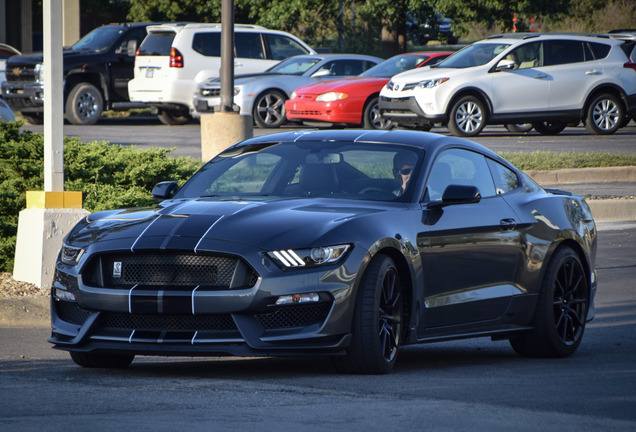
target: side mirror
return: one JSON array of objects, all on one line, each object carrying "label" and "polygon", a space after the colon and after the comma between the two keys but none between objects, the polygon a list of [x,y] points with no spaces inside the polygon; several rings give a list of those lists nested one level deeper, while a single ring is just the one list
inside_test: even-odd
[{"label": "side mirror", "polygon": [[478,203],[481,199],[481,195],[478,188],[474,186],[464,185],[449,185],[444,191],[441,201],[433,201],[427,204],[427,208],[439,208],[451,205],[466,204]]},{"label": "side mirror", "polygon": [[500,61],[497,65],[495,69],[497,71],[512,70],[516,67],[516,63],[514,61],[510,60],[505,60],[505,59]]},{"label": "side mirror", "polygon": [[330,70],[326,69],[321,69],[311,75],[312,78],[316,78],[332,76]]},{"label": "side mirror", "polygon": [[172,198],[176,193],[178,189],[177,183],[173,181],[164,181],[166,182],[161,182],[154,186],[152,192],[152,198],[159,201]]},{"label": "side mirror", "polygon": [[129,42],[128,40],[127,51],[127,56],[131,57],[135,57],[137,49],[137,41],[135,40],[130,40]]}]

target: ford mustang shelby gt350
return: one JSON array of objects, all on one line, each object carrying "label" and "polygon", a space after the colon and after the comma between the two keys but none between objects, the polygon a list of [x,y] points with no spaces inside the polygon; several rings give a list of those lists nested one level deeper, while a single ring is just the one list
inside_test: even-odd
[{"label": "ford mustang shelby gt350", "polygon": [[245,140],[218,154],[180,187],[170,180],[157,185],[152,194],[159,202],[155,207],[97,212],[80,221],[66,237],[56,265],[52,294],[52,335],[49,341],[57,348],[69,351],[74,362],[85,367],[127,367],[136,355],[236,355],[241,356],[332,355],[337,371],[355,373],[388,373],[395,364],[401,345],[473,337],[507,338],[517,354],[534,357],[565,357],[577,351],[586,323],[594,316],[596,227],[586,200],[566,192],[544,189],[500,156],[479,145],[464,139],[414,131],[324,131],[287,132]]}]

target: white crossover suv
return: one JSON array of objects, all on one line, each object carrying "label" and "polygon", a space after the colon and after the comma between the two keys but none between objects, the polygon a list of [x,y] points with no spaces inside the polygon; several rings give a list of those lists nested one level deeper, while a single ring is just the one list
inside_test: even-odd
[{"label": "white crossover suv", "polygon": [[[191,120],[191,114],[194,109],[192,97],[197,83],[212,77],[218,77],[220,68],[221,24],[208,24],[164,24],[147,27],[148,34],[141,44],[135,59],[134,78],[128,84],[129,97],[132,102],[142,102],[152,107],[164,124],[183,124]],[[314,50],[302,41],[289,33],[273,30],[258,26],[236,24],[235,29],[235,55],[234,70],[236,74],[263,72],[287,57],[303,54],[317,54]]]},{"label": "white crossover suv", "polygon": [[445,124],[453,135],[469,137],[478,135],[486,124],[507,124],[530,123],[541,134],[558,134],[570,123],[583,122],[591,134],[611,134],[629,122],[630,116],[636,115],[636,64],[628,58],[634,47],[635,41],[615,39],[600,35],[531,34],[499,35],[471,44],[440,63],[430,67],[403,72],[393,77],[381,91],[379,104],[380,114],[398,125],[428,130],[436,123]]}]

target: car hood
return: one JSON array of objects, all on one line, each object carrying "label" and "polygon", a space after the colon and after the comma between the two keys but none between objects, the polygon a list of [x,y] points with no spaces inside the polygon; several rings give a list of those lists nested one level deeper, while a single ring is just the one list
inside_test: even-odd
[{"label": "car hood", "polygon": [[[11,57],[7,60],[7,67],[14,65],[35,65],[43,62],[43,52],[36,52],[34,53],[18,55]],[[96,53],[91,51],[76,51],[69,49],[65,49],[63,52],[63,59],[65,62],[72,61],[79,57],[83,59],[90,55],[101,55],[100,53]]]},{"label": "car hood", "polygon": [[428,79],[432,79],[450,76],[460,74],[465,71],[469,72],[474,71],[474,68],[457,69],[455,68],[440,68],[422,67],[424,68],[415,69],[403,72],[396,75],[391,78],[391,82],[416,82]]},{"label": "car hood", "polygon": [[[257,73],[236,75],[234,78],[235,82],[234,81],[235,85],[244,84],[254,79],[262,78],[267,77],[279,77],[298,76],[296,75],[292,75],[276,73],[264,73]],[[213,88],[220,87],[220,77],[213,77],[207,79],[200,84],[201,87],[212,86]]]},{"label": "car hood", "polygon": [[142,208],[101,212],[90,215],[76,226],[66,239],[66,243],[72,246],[85,247],[92,243],[103,241],[116,242],[113,247],[126,249],[195,248],[206,240],[246,244],[266,250],[285,248],[308,247],[318,245],[325,234],[361,217],[387,210],[370,203],[366,206],[360,202],[338,201],[327,199],[278,199],[267,201],[247,201],[239,200],[223,201],[207,199],[190,199],[165,202],[155,208]]},{"label": "car hood", "polygon": [[375,77],[352,77],[354,78],[349,78],[311,83],[296,90],[296,93],[311,94],[321,94],[332,91],[352,91],[361,88],[367,89],[369,94],[380,89],[389,81],[389,78]]}]

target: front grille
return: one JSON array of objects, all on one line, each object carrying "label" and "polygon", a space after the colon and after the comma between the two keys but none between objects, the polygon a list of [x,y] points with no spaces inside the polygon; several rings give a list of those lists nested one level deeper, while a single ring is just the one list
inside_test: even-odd
[{"label": "front grille", "polygon": [[238,258],[216,255],[172,254],[134,254],[108,254],[94,258],[83,273],[84,281],[90,285],[127,289],[136,285],[148,287],[165,287],[191,289],[197,286],[220,289],[227,289],[254,285],[258,279],[258,275]]},{"label": "front grille", "polygon": [[199,331],[238,331],[230,314],[216,315],[149,315],[102,312],[98,320],[98,328],[119,329],[147,331],[190,331],[194,332]]},{"label": "front grille", "polygon": [[322,111],[314,110],[291,110],[289,111],[290,115],[298,115],[302,116],[305,115],[315,116],[319,116],[323,115]]},{"label": "front grille", "polygon": [[281,307],[272,312],[254,315],[258,322],[266,329],[278,329],[298,327],[303,327],[315,324],[321,324],[326,318],[331,308],[331,303],[316,303],[312,304],[287,306]]},{"label": "front grille", "polygon": [[81,308],[77,303],[65,301],[55,301],[55,307],[56,313],[59,318],[64,321],[78,325],[83,325],[83,324],[89,316],[90,312],[86,310]]},{"label": "front grille", "polygon": [[36,77],[35,70],[33,65],[25,65],[21,66],[7,66],[6,75],[6,82],[32,82],[36,81]]},{"label": "front grille", "polygon": [[205,97],[219,97],[220,95],[220,89],[218,88],[212,88],[214,89],[206,88],[202,88],[200,91],[202,96]]}]

